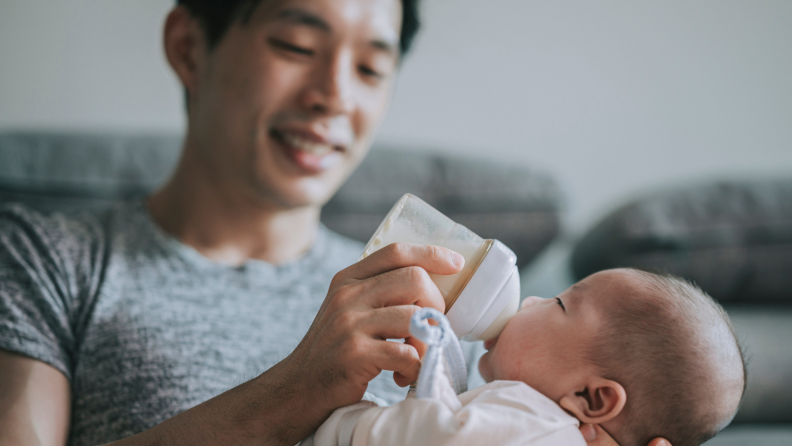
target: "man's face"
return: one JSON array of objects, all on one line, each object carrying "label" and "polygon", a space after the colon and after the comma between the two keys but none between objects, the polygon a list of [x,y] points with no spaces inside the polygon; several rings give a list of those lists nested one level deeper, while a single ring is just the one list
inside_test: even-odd
[{"label": "man's face", "polygon": [[546,299],[537,297],[529,297],[524,300],[520,311],[509,321],[501,336],[484,344],[488,351],[479,361],[479,370],[487,382],[495,380],[511,380],[524,382],[556,402],[589,376],[597,372],[587,359],[586,354],[602,322],[601,316],[613,295],[619,295],[623,272],[606,271],[589,277],[566,290],[555,298]]},{"label": "man's face", "polygon": [[400,0],[284,0],[262,2],[248,23],[235,23],[214,49],[205,53],[196,71],[195,85],[190,87],[189,126],[190,137],[213,178],[230,192],[251,196],[270,205],[286,208],[324,204],[341,185],[367,153],[374,132],[386,112],[399,60],[398,46],[402,12]]}]

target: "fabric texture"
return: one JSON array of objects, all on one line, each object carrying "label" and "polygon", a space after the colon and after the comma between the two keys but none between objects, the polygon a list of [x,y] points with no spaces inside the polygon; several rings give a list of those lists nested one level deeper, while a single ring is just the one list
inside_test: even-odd
[{"label": "fabric texture", "polygon": [[[338,409],[318,430],[315,435],[303,441],[302,446],[398,446],[404,445],[421,446],[505,445],[510,446],[585,446],[585,441],[578,430],[579,422],[565,412],[554,402],[522,382],[506,381],[495,381],[457,396],[446,379],[437,399],[421,399],[408,396],[404,401],[389,407],[375,407],[366,402]],[[350,443],[348,434],[350,425],[354,425]]]},{"label": "fabric texture", "polygon": [[[238,267],[218,265],[161,231],[151,219],[142,199],[113,205],[109,210],[69,216],[57,214],[48,217],[16,204],[0,208],[0,348],[49,363],[69,379],[74,393],[69,445],[99,445],[140,432],[260,374],[289,354],[307,331],[324,298],[333,275],[356,260],[363,246],[320,226],[311,250],[298,260],[278,266],[253,259]],[[385,372],[370,383],[368,392],[380,402],[392,403],[401,400],[407,391],[393,384],[391,374]],[[465,344],[471,365],[471,354],[481,346]]]},{"label": "fabric texture", "polygon": [[611,213],[587,233],[576,246],[572,258],[573,271],[578,280],[599,270],[618,267],[635,267],[669,272],[693,280],[721,303],[763,303],[792,304],[792,226],[792,179],[747,181],[725,181],[686,186],[645,195]]},{"label": "fabric texture", "polygon": [[517,267],[523,267],[536,257],[559,233],[561,228],[560,216],[561,198],[560,189],[552,176],[537,169],[499,163],[486,159],[467,158],[454,154],[445,155],[431,150],[416,151],[396,150],[375,147],[370,154],[323,210],[322,219],[328,227],[350,237],[367,242],[387,213],[404,193],[413,193],[451,219],[485,238],[499,239],[517,254]]},{"label": "fabric texture", "polygon": [[[460,157],[456,154],[443,154],[433,150],[409,151],[375,146],[348,181],[323,209],[321,218],[329,229],[366,243],[397,199],[407,192],[414,193],[455,221],[469,228],[483,237],[500,239],[518,255],[518,267],[528,264],[560,231],[561,190],[552,176],[538,169],[500,164],[491,160]],[[181,138],[176,135],[159,134],[141,135],[110,133],[20,132],[0,132],[0,203],[21,202],[44,212],[107,207],[117,200],[145,196],[165,182],[178,160],[181,149]]]},{"label": "fabric texture", "polygon": [[[416,398],[436,398],[436,388],[442,385],[436,382],[447,380],[456,394],[464,393],[467,389],[467,375],[466,366],[460,344],[448,320],[443,313],[432,308],[423,308],[413,314],[410,323],[410,334],[428,346],[422,361],[416,392]],[[430,325],[427,319],[433,319],[438,325]]]}]

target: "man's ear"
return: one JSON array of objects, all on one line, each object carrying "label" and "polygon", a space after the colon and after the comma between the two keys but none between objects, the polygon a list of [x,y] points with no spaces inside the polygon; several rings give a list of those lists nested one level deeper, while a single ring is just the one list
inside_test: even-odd
[{"label": "man's ear", "polygon": [[623,387],[617,382],[600,377],[590,379],[583,391],[574,392],[562,397],[559,402],[560,406],[570,412],[583,423],[594,424],[600,424],[615,418],[622,410],[626,402],[626,393]]},{"label": "man's ear", "polygon": [[170,65],[182,83],[188,95],[192,95],[196,85],[198,67],[203,61],[206,49],[203,31],[199,22],[185,6],[177,6],[171,10],[166,19],[164,27],[163,40],[165,55]]}]

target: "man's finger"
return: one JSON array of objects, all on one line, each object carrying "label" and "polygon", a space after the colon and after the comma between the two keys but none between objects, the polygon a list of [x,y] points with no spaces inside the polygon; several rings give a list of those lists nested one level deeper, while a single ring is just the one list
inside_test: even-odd
[{"label": "man's finger", "polygon": [[400,305],[368,310],[364,313],[360,313],[360,319],[358,323],[359,329],[368,336],[373,338],[388,339],[401,339],[410,336],[409,328],[411,316],[420,308],[413,305]]},{"label": "man's finger", "polygon": [[[619,444],[603,429],[598,425],[585,424],[580,427],[580,431],[585,440],[586,440],[587,446],[619,446]],[[658,438],[651,441],[648,446],[671,446],[666,440]],[[654,443],[657,441],[662,441],[659,443]],[[665,444],[662,443],[664,440]]]},{"label": "man's finger", "polygon": [[431,273],[446,275],[453,274],[461,270],[464,265],[464,257],[453,251],[439,246],[402,243],[393,243],[375,252],[366,258],[344,270],[344,275],[353,279],[362,280],[390,271],[411,266],[418,266]]},{"label": "man's finger", "polygon": [[415,348],[418,353],[420,359],[422,359],[426,352],[428,348],[424,343],[417,338],[413,337],[406,337],[404,342],[411,345]]},{"label": "man's finger", "polygon": [[405,376],[398,372],[394,372],[393,375],[393,379],[396,384],[400,387],[405,387],[410,385],[416,381],[415,379],[411,379]]},{"label": "man's finger", "polygon": [[386,307],[397,305],[414,305],[434,308],[441,312],[445,312],[445,302],[441,293],[426,271],[419,267],[411,266],[388,272],[363,281],[359,283],[363,290],[361,293],[365,295],[364,300],[370,308]]},{"label": "man's finger", "polygon": [[371,358],[376,366],[382,370],[390,370],[404,378],[403,383],[396,382],[401,385],[409,384],[417,380],[420,368],[420,362],[417,351],[410,345],[398,342],[386,341],[378,341],[379,343]]},{"label": "man's finger", "polygon": [[586,441],[588,446],[619,446],[611,436],[598,425],[587,424],[580,427],[580,431]]},{"label": "man's finger", "polygon": [[[413,337],[408,337],[404,339],[404,343],[413,346],[418,354],[420,360],[423,358],[427,350],[427,346],[417,338]],[[418,378],[412,378],[405,376],[398,372],[394,372],[393,377],[394,381],[397,385],[401,387],[405,387],[415,382]]]}]

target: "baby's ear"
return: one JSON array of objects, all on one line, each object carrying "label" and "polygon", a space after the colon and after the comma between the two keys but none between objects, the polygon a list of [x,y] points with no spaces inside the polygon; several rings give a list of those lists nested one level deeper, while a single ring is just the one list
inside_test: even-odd
[{"label": "baby's ear", "polygon": [[615,418],[622,410],[626,402],[626,393],[623,387],[617,382],[600,377],[594,377],[588,382],[586,387],[581,391],[571,393],[562,397],[559,402],[560,406],[570,412],[583,423],[592,424],[600,424]]}]

